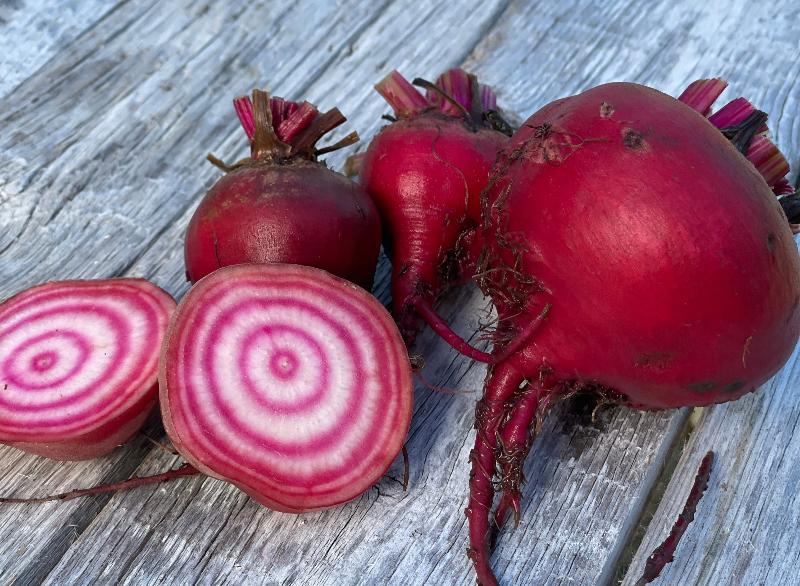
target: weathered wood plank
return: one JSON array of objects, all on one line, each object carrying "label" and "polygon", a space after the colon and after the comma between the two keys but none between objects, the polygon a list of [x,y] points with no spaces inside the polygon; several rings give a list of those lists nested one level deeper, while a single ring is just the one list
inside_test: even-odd
[{"label": "weathered wood plank", "polygon": [[[36,507],[11,508],[4,506],[0,513],[0,538],[4,544],[0,557],[0,576],[3,584],[35,584],[40,582],[91,520],[103,507],[110,497],[102,496],[68,503],[50,503]],[[0,445],[0,493],[27,496],[39,495],[53,488],[61,490],[90,483],[129,477],[153,446],[142,436],[136,438],[127,446],[107,456],[84,463],[57,463],[41,458],[30,456],[12,448]],[[149,432],[158,432],[160,421],[148,427]]]},{"label": "weathered wood plank", "polygon": [[83,42],[91,43],[91,27],[101,20],[121,2],[102,0],[62,1],[22,0],[6,0],[0,3],[0,97],[4,97],[70,42],[84,35]]}]

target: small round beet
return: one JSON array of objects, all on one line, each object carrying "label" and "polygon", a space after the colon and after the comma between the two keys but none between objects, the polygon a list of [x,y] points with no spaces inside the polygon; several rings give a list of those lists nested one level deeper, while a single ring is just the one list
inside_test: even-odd
[{"label": "small round beet", "polygon": [[354,133],[328,149],[316,149],[315,144],[325,134],[346,120],[336,108],[322,115],[309,103],[298,104],[277,98],[269,99],[265,92],[255,91],[252,102],[248,97],[237,98],[234,103],[243,127],[251,141],[251,157],[230,166],[211,160],[228,172],[210,190],[199,205],[188,226],[185,243],[185,259],[188,279],[194,282],[220,267],[243,263],[268,262],[299,264],[321,268],[368,289],[372,286],[380,245],[380,221],[374,205],[361,187],[317,161],[318,155],[358,140]]},{"label": "small round beet", "polygon": [[[385,243],[392,262],[392,287],[394,315],[405,338],[409,344],[414,340],[421,317],[441,333],[446,329],[431,307],[434,300],[451,286],[469,279],[473,274],[479,250],[476,229],[480,221],[480,193],[487,183],[490,170],[500,149],[508,143],[510,130],[496,111],[496,98],[491,89],[478,83],[475,77],[457,68],[440,75],[435,85],[418,79],[414,82],[427,88],[425,97],[395,70],[376,85],[376,89],[393,108],[397,120],[382,129],[371,142],[360,163],[362,184],[378,206],[384,226]],[[482,359],[448,332],[446,340],[476,358]]]}]

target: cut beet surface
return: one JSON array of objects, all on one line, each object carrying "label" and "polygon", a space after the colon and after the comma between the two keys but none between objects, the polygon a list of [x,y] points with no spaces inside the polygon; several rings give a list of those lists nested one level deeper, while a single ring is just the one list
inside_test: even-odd
[{"label": "cut beet surface", "polygon": [[160,371],[161,405],[165,426],[177,450],[201,472],[232,482],[268,508],[289,512],[301,512],[331,507],[359,496],[384,474],[403,446],[409,428],[412,403],[411,372],[406,350],[396,325],[382,305],[363,289],[321,270],[297,265],[251,264],[223,268],[200,280],[180,303],[163,348]]},{"label": "cut beet surface", "polygon": [[176,302],[164,291],[143,279],[121,279],[52,282],[21,292],[0,305],[0,441],[31,453],[61,460],[81,460],[101,456],[126,441],[137,432],[156,403],[159,348]]}]

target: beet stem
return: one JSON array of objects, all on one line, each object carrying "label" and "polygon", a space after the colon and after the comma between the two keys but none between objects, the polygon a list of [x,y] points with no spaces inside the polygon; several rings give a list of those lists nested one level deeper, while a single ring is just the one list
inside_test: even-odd
[{"label": "beet stem", "polygon": [[491,354],[480,350],[472,346],[452,330],[452,328],[436,313],[427,300],[421,297],[416,297],[412,303],[419,316],[447,343],[458,352],[476,361],[491,364],[497,362]]},{"label": "beet stem", "polygon": [[302,103],[299,107],[286,118],[276,125],[273,118],[273,127],[276,128],[276,132],[279,139],[286,144],[292,144],[296,136],[306,129],[318,117],[319,113],[316,107],[306,101]]},{"label": "beet stem", "polygon": [[242,127],[247,135],[248,139],[252,140],[255,133],[255,128],[252,101],[251,103],[249,96],[240,96],[233,100],[234,107]]},{"label": "beet stem", "polygon": [[398,72],[395,70],[389,74],[375,86],[376,90],[392,108],[395,114],[399,118],[406,118],[417,114],[425,110],[430,107],[429,103],[421,93],[415,88]]},{"label": "beet stem", "polygon": [[323,136],[335,128],[346,122],[346,118],[337,107],[323,114],[317,116],[312,123],[296,135],[292,142],[290,155],[313,151],[316,143]]},{"label": "beet stem", "polygon": [[[456,108],[464,117],[467,122],[472,122],[473,119],[469,111],[458,101],[448,93],[436,85],[428,81],[421,78],[415,78],[412,82],[412,84],[424,88],[437,94]],[[477,121],[481,121],[479,117]]]},{"label": "beet stem", "polygon": [[0,498],[0,504],[28,504],[70,500],[81,497],[103,494],[132,489],[147,485],[160,483],[183,477],[199,474],[199,471],[189,464],[185,464],[178,468],[156,475],[141,477],[135,477],[116,483],[101,485],[89,488],[75,490],[50,496],[34,498]]},{"label": "beet stem", "polygon": [[275,156],[288,156],[289,146],[279,140],[273,127],[272,114],[268,92],[262,90],[254,89],[252,95],[253,113],[255,129],[251,144],[251,155],[254,160],[263,159]]},{"label": "beet stem", "polygon": [[212,164],[224,172],[228,173],[236,169],[238,167],[235,165],[229,165],[220,159],[213,155],[214,154],[208,153],[206,159]]},{"label": "beet stem", "polygon": [[318,156],[329,153],[354,144],[359,141],[359,136],[357,132],[352,132],[335,143],[326,147],[324,147],[315,151],[315,155]]},{"label": "beet stem", "polygon": [[761,135],[754,136],[746,154],[746,157],[756,168],[770,187],[775,185],[789,173],[789,166],[787,161],[775,144],[767,138]]},{"label": "beet stem", "polygon": [[713,104],[720,95],[727,88],[727,81],[720,78],[714,78],[710,79],[702,79],[692,82],[677,99],[691,107],[705,116],[709,115]]},{"label": "beet stem", "polygon": [[719,129],[722,133],[742,154],[746,156],[750,148],[753,139],[764,125],[768,117],[766,113],[758,110],[753,110],[744,120],[737,124]]},{"label": "beet stem", "polygon": [[482,99],[480,85],[477,76],[471,73],[470,72],[467,76],[470,85],[471,101],[471,105],[470,112],[473,119],[481,121],[483,117],[484,102]]},{"label": "beet stem", "polygon": [[702,460],[693,484],[683,509],[667,537],[653,552],[647,560],[642,577],[637,581],[635,586],[643,586],[656,579],[666,565],[673,561],[676,549],[682,537],[694,518],[697,506],[707,488],[715,453],[709,451]]}]

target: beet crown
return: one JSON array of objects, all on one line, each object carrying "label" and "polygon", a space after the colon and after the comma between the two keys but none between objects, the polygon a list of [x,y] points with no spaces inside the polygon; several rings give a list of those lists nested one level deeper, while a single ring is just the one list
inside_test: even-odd
[{"label": "beet crown", "polygon": [[243,166],[263,163],[284,164],[298,158],[316,162],[319,156],[355,143],[359,138],[357,133],[353,132],[330,146],[317,149],[316,144],[322,137],[347,120],[337,107],[321,114],[316,107],[307,101],[301,103],[285,100],[279,97],[270,98],[267,91],[254,89],[251,97],[241,96],[234,99],[234,107],[241,124],[251,144],[251,156],[228,166],[212,155],[208,156],[210,162],[228,172]]},{"label": "beet crown", "polygon": [[380,221],[375,206],[360,186],[318,161],[319,156],[355,142],[359,138],[355,132],[326,148],[317,148],[316,144],[322,136],[346,120],[337,108],[322,114],[309,102],[297,103],[269,97],[265,91],[254,90],[252,98],[240,97],[233,101],[242,126],[250,140],[251,156],[229,165],[210,155],[209,160],[226,172],[204,197],[188,226],[185,245],[185,256],[188,280],[195,281],[223,266],[252,262],[275,262],[307,265],[323,269],[371,289],[380,247]]}]

